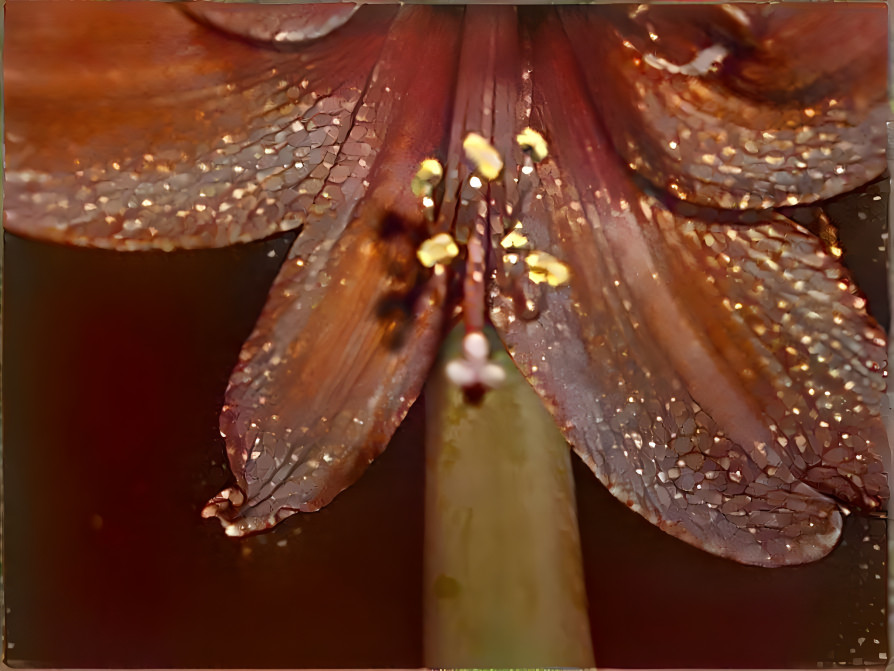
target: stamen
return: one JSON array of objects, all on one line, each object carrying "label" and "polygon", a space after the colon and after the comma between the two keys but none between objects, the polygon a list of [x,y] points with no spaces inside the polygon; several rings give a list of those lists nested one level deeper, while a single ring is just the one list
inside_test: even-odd
[{"label": "stamen", "polygon": [[434,190],[440,182],[443,176],[443,169],[440,163],[435,159],[430,158],[422,161],[419,169],[411,181],[411,190],[415,196],[425,199],[429,197],[430,201]]},{"label": "stamen", "polygon": [[529,127],[527,127],[515,137],[517,142],[524,152],[530,154],[534,162],[539,162],[545,159],[548,154],[548,147],[546,142],[542,135],[537,131]]},{"label": "stamen", "polygon": [[531,281],[537,284],[547,282],[550,286],[557,287],[567,282],[570,276],[569,267],[550,254],[540,251],[532,251],[525,256],[525,262],[528,268],[528,274]]},{"label": "stamen", "polygon": [[458,246],[452,237],[447,233],[440,233],[424,241],[417,250],[417,257],[421,264],[426,267],[431,268],[437,265],[442,265],[448,262],[457,256],[459,252]]},{"label": "stamen", "polygon": [[512,250],[525,249],[529,242],[527,238],[523,233],[521,229],[521,224],[519,223],[501,240],[500,244],[503,249]]},{"label": "stamen", "polygon": [[503,167],[503,161],[498,151],[483,137],[476,133],[469,133],[463,141],[463,148],[467,158],[472,164],[477,172],[488,181],[496,180]]}]

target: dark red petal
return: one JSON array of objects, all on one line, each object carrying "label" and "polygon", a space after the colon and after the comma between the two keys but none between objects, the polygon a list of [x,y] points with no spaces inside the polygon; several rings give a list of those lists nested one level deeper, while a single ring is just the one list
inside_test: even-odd
[{"label": "dark red petal", "polygon": [[128,250],[215,247],[264,237],[303,225],[317,217],[321,194],[333,194],[329,207],[342,206],[353,183],[346,167],[333,168],[337,162],[368,160],[369,142],[348,132],[396,7],[365,8],[362,19],[351,23],[336,35],[291,55],[257,49],[193,22],[172,6],[158,7],[135,3],[86,3],[47,12],[23,2],[11,8],[5,66],[7,163],[5,200],[7,229],[22,235],[66,243]]},{"label": "dark red petal", "polygon": [[[829,5],[792,8],[732,6],[691,8],[682,16],[676,7],[613,8],[603,15],[581,7],[562,7],[563,25],[583,68],[593,102],[600,111],[616,148],[632,166],[657,185],[684,200],[729,208],[761,208],[809,202],[846,192],[878,176],[885,168],[885,123],[889,114],[886,91],[886,23],[884,6]],[[858,48],[839,47],[839,36],[861,43]],[[709,70],[712,53],[718,55],[718,67]],[[688,67],[703,72],[697,75],[679,69]]]},{"label": "dark red petal", "polygon": [[761,402],[761,409],[774,432],[784,464],[798,477],[817,489],[864,509],[877,509],[888,495],[879,452],[887,442],[879,414],[885,387],[881,371],[886,363],[885,334],[865,312],[866,299],[859,295],[848,274],[813,235],[781,217],[769,218],[760,224],[748,226],[709,224],[696,219],[683,220],[656,206],[652,221],[664,243],[653,247],[656,266],[678,300],[686,303],[690,317],[736,373],[742,387]]},{"label": "dark red petal", "polygon": [[464,156],[463,141],[470,132],[478,133],[491,142],[505,160],[510,159],[518,150],[513,139],[519,130],[517,109],[522,72],[519,48],[517,8],[508,6],[468,6],[464,9],[462,46],[459,54],[454,102],[451,112],[450,134],[446,159],[443,197],[439,205],[438,230],[454,230],[462,243],[483,208],[479,206],[491,188],[506,189],[515,171],[508,168],[493,182],[479,189],[469,188],[468,180],[474,170]]},{"label": "dark red petal", "polygon": [[[383,149],[375,154],[366,195],[355,210],[333,209],[302,230],[271,291],[267,305],[232,374],[221,419],[232,470],[237,476],[238,488],[225,490],[206,506],[205,516],[218,515],[232,536],[267,528],[297,511],[316,511],[354,481],[385,446],[421,389],[440,343],[445,305],[445,275],[425,270],[416,259],[416,248],[429,232],[422,208],[409,186],[421,160],[442,150],[445,113],[449,105],[458,34],[458,14],[454,9],[438,15],[424,8],[403,8],[390,31],[382,56],[349,133],[372,139]],[[398,57],[408,49],[419,57],[411,59]]]},{"label": "dark red petal", "polygon": [[323,3],[271,5],[267,4],[232,4],[200,0],[183,4],[182,8],[189,14],[213,27],[233,35],[254,41],[281,46],[286,46],[318,38],[328,34],[345,24],[361,5],[350,3]]},{"label": "dark red petal", "polygon": [[[582,76],[557,21],[548,16],[533,30],[534,72],[562,72],[563,77],[534,76],[534,111],[551,138],[551,158],[537,167],[540,185],[521,219],[534,245],[560,256],[572,269],[571,287],[544,291],[540,318],[522,320],[511,301],[497,298],[492,315],[517,362],[547,402],[577,452],[617,497],[665,530],[711,552],[751,564],[780,565],[813,561],[832,549],[840,533],[841,518],[836,503],[817,491],[819,487],[872,509],[888,495],[878,462],[880,373],[871,369],[885,361],[879,333],[846,283],[844,271],[822,252],[816,240],[779,217],[752,227],[712,224],[673,215],[640,191],[615,156],[578,78]],[[776,302],[783,298],[804,305],[791,308],[805,321],[789,326]],[[799,447],[807,434],[813,462],[833,471],[813,470]],[[854,412],[861,404],[865,409],[862,419],[834,421],[835,411]],[[752,303],[751,322],[741,323],[735,302]],[[827,390],[837,395],[832,409],[819,405]],[[712,249],[722,232],[732,249]],[[816,351],[807,335],[834,351]],[[770,242],[779,236],[784,242],[777,249]],[[817,397],[805,389],[808,377]],[[733,257],[744,267],[733,272]],[[804,407],[802,423],[794,411]],[[759,337],[760,325],[771,337]]]}]

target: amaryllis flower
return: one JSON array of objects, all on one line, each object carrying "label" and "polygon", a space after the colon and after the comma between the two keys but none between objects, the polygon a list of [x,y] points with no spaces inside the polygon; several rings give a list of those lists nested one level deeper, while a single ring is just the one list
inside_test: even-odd
[{"label": "amaryllis flower", "polygon": [[266,529],[297,511],[317,511],[353,482],[383,449],[420,391],[445,333],[460,317],[466,325],[465,355],[455,362],[453,376],[471,400],[499,382],[480,331],[490,321],[578,454],[616,497],[669,533],[723,557],[770,566],[807,562],[827,554],[841,534],[841,505],[878,511],[888,495],[878,449],[886,443],[879,414],[886,340],[838,257],[841,253],[821,209],[791,210],[851,190],[884,170],[885,20],[879,8],[833,5],[794,9],[758,6],[468,7],[319,5],[256,7],[191,4],[186,11],[218,31],[183,31],[184,61],[171,68],[170,81],[143,80],[128,66],[68,89],[40,87],[39,51],[33,69],[8,74],[7,230],[61,243],[130,250],[218,247],[297,229],[298,234],[230,380],[220,421],[235,482],[205,507],[233,536]]}]

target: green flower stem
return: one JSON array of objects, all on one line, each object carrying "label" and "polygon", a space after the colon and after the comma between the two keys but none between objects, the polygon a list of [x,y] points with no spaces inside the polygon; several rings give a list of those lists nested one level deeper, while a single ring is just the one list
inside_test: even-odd
[{"label": "green flower stem", "polygon": [[478,407],[466,402],[460,389],[445,379],[445,363],[459,355],[462,333],[458,328],[448,339],[427,386],[425,577],[425,666],[430,667],[522,667],[543,666],[590,667],[594,665],[586,599],[569,447],[533,390],[522,377],[495,336],[488,333],[495,361],[505,368],[508,380],[498,389],[487,393]]}]

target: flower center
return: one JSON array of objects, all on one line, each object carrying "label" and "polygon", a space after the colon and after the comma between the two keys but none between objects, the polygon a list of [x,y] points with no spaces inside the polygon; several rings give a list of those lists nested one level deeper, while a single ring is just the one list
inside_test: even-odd
[{"label": "flower center", "polygon": [[[499,386],[505,378],[505,372],[491,359],[488,341],[483,332],[486,322],[486,279],[502,271],[506,276],[511,294],[524,304],[521,314],[532,317],[537,315],[536,305],[530,305],[518,283],[524,281],[555,287],[565,284],[570,278],[569,268],[552,254],[531,248],[520,221],[513,221],[509,216],[518,206],[506,203],[502,237],[497,240],[491,232],[485,216],[477,216],[468,231],[441,232],[424,241],[417,250],[417,258],[421,264],[436,273],[457,272],[462,274],[463,291],[461,305],[465,331],[462,356],[447,365],[448,378],[463,389],[470,401],[478,401],[487,390]],[[482,135],[473,132],[466,135],[462,147],[473,172],[467,180],[469,188],[481,192],[504,171],[504,158]],[[410,185],[413,194],[420,199],[428,221],[435,221],[435,191],[445,171],[437,159],[429,158],[422,161]],[[548,155],[547,143],[539,132],[531,128],[526,128],[516,136],[516,142],[523,151],[524,161],[517,169],[521,175],[527,176],[535,172],[534,164],[544,160]],[[509,271],[522,264],[525,272]]]}]

